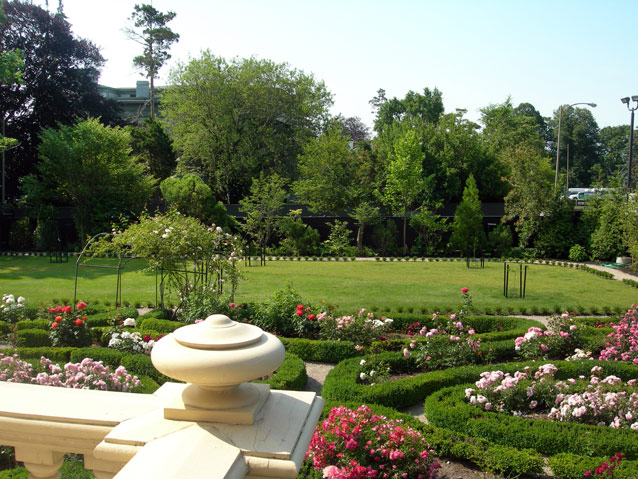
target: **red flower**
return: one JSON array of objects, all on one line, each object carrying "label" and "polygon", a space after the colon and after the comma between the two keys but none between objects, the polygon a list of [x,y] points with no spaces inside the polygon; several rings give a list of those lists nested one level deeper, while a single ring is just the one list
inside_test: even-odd
[{"label": "red flower", "polygon": [[82,320],[86,321],[87,317],[85,316],[81,318],[83,319]]},{"label": "red flower", "polygon": [[297,309],[296,313],[294,313],[298,316],[302,316],[304,314],[303,309]]},{"label": "red flower", "polygon": [[315,319],[316,315],[315,317],[315,314],[309,314],[307,318],[311,321]]},{"label": "red flower", "polygon": [[57,322],[53,322],[51,326],[52,330],[53,329],[59,328],[57,327],[59,326]]},{"label": "red flower", "polygon": [[63,320],[64,319],[60,316],[56,316],[55,319],[55,321],[59,322]]},{"label": "red flower", "polygon": [[87,307],[87,303],[81,301],[77,303],[76,307],[78,310],[85,309]]},{"label": "red flower", "polygon": [[465,287],[461,289],[461,292],[464,293],[468,293],[469,291],[469,289]]},{"label": "red flower", "polygon": [[49,307],[49,312],[52,313],[53,313],[57,312],[57,308],[52,308],[54,307],[50,308]]},{"label": "red flower", "polygon": [[298,305],[297,305],[296,309],[298,310],[302,310],[304,309],[304,305],[300,304]]},{"label": "red flower", "polygon": [[72,307],[70,306],[65,306],[62,308],[62,312],[67,313],[65,314],[70,314],[72,311]]},{"label": "red flower", "polygon": [[75,321],[75,325],[77,326],[81,326],[83,323],[82,319],[78,318]]}]

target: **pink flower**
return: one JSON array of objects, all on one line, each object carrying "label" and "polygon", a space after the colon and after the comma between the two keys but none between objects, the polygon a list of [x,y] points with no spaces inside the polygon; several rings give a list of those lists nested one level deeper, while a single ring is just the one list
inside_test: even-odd
[{"label": "pink flower", "polygon": [[404,356],[407,357],[409,356],[409,350],[406,348],[404,348],[403,353]]},{"label": "pink flower", "polygon": [[236,307],[235,303],[233,302],[232,301],[229,305],[230,308],[233,309]]},{"label": "pink flower", "polygon": [[469,289],[465,287],[461,289],[461,292],[464,293],[468,293],[469,291]]},{"label": "pink flower", "polygon": [[87,307],[87,303],[81,301],[77,303],[76,308],[79,310],[85,309]]},{"label": "pink flower", "polygon": [[547,351],[549,349],[546,345],[541,343],[540,347],[543,351]]},{"label": "pink flower", "polygon": [[331,466],[326,466],[323,470],[323,478],[334,479],[339,479],[340,477],[340,472],[339,468],[333,465],[329,465]]},{"label": "pink flower", "polygon": [[62,308],[62,312],[67,313],[65,314],[69,314],[73,311],[72,310],[71,306],[65,306]]}]

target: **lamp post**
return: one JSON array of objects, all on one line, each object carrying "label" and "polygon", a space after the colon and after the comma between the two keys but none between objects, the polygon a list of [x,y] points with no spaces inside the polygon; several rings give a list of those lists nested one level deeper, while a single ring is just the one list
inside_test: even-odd
[{"label": "lamp post", "polygon": [[629,153],[628,162],[627,187],[627,192],[629,192],[631,188],[632,161],[633,143],[634,117],[634,112],[638,107],[638,94],[631,97],[632,101],[636,102],[636,106],[630,108],[630,97],[621,98],[621,102],[626,105],[628,110],[631,112],[630,123]]},{"label": "lamp post", "polygon": [[[560,156],[560,139],[561,133],[562,111],[562,104],[559,108],[559,119],[557,139],[557,153],[556,160],[555,183],[555,188],[558,187],[559,160]],[[568,105],[568,107],[572,107],[578,105],[587,105],[593,108],[597,106],[595,103],[581,102]]]}]

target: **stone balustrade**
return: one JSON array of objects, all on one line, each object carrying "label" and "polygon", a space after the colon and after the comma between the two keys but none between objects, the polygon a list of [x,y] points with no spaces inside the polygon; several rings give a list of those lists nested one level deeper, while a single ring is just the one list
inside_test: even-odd
[{"label": "stone balustrade", "polygon": [[152,395],[60,388],[46,386],[0,382],[0,445],[15,446],[16,460],[23,462],[34,479],[56,479],[65,453],[83,454],[86,469],[93,470],[97,479],[182,478],[243,478],[256,479],[296,477],[323,406],[323,400],[311,392],[287,391],[270,391],[268,387],[243,382],[262,374],[264,369],[275,370],[283,359],[283,347],[274,336],[239,325],[224,317],[215,316],[198,325],[181,328],[181,333],[168,335],[158,343],[152,357],[156,367],[170,373],[177,367],[176,379],[185,370],[197,384],[166,383]]}]

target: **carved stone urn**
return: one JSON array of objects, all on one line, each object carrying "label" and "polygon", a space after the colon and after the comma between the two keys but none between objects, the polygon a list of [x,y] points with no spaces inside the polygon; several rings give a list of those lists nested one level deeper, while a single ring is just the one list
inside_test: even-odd
[{"label": "carved stone urn", "polygon": [[269,396],[269,386],[262,384],[249,384],[248,382],[265,376],[276,370],[284,361],[285,351],[279,339],[255,326],[236,322],[223,315],[212,315],[202,322],[182,327],[158,341],[152,350],[151,359],[157,370],[171,378],[191,384],[183,390],[181,396],[164,409],[164,417],[168,419],[194,421],[218,422],[234,424],[252,424]]}]

